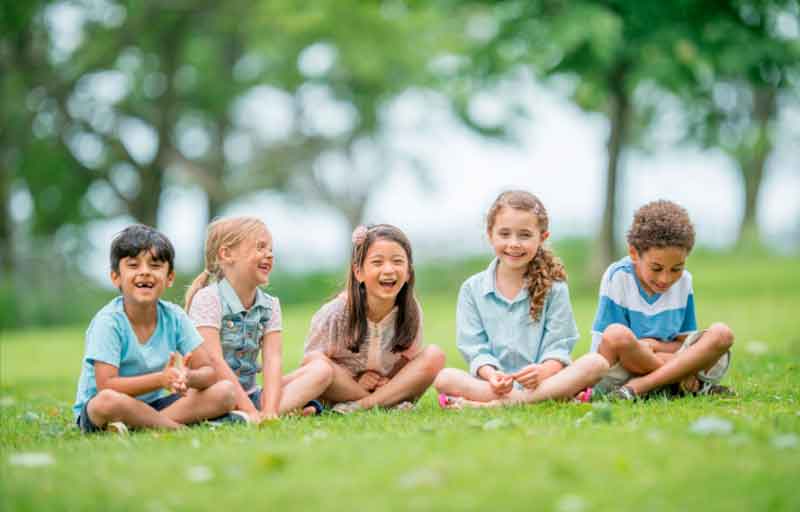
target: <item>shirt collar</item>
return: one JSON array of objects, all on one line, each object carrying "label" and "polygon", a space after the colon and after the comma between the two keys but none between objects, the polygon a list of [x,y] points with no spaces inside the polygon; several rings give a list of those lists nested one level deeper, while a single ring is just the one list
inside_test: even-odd
[{"label": "shirt collar", "polygon": [[483,273],[482,279],[481,292],[484,296],[492,293],[496,293],[495,274],[498,263],[498,259],[494,258],[487,268]]},{"label": "shirt collar", "polygon": [[[226,304],[228,305],[232,313],[238,313],[247,311],[242,304],[236,292],[231,285],[226,279],[222,279],[218,284],[221,296]],[[259,288],[256,288],[256,298],[253,307],[269,308],[268,307],[266,296]]]}]

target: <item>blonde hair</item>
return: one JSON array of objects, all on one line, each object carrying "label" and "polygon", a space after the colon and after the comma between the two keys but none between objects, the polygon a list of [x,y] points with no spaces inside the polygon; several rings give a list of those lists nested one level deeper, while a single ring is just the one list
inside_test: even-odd
[{"label": "blonde hair", "polygon": [[205,247],[205,264],[204,269],[193,281],[185,294],[185,310],[189,310],[194,295],[202,288],[208,285],[212,277],[216,281],[220,281],[225,277],[219,262],[219,250],[224,247],[233,248],[237,246],[249,237],[254,235],[261,229],[266,229],[265,223],[256,217],[242,216],[216,219],[208,226]]},{"label": "blonde hair", "polygon": [[[525,276],[529,279],[528,292],[531,300],[530,315],[534,321],[539,320],[541,316],[547,294],[552,287],[554,281],[567,281],[567,273],[560,259],[542,242],[539,247],[537,252],[527,268]],[[545,208],[541,201],[534,195],[521,189],[502,192],[496,199],[487,213],[487,232],[490,237],[498,214],[505,207],[531,212],[536,218],[540,233],[547,231],[549,226],[549,219]]]}]

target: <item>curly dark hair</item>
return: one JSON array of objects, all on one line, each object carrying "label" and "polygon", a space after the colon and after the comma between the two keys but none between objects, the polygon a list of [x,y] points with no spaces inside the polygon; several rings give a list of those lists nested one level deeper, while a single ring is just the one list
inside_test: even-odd
[{"label": "curly dark hair", "polygon": [[690,252],[694,246],[695,238],[695,231],[686,209],[673,202],[665,200],[657,200],[644,205],[635,212],[633,222],[627,234],[627,243],[637,250],[640,254],[652,248],[678,247]]}]

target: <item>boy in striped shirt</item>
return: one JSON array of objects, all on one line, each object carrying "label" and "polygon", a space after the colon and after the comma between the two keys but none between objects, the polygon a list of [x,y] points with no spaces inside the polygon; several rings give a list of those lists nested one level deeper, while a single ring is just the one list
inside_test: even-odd
[{"label": "boy in striped shirt", "polygon": [[645,205],[635,212],[632,225],[627,235],[630,255],[610,265],[602,278],[598,308],[592,330],[592,351],[598,352],[607,359],[611,368],[606,376],[594,389],[599,395],[606,394],[615,399],[633,399],[671,384],[677,384],[682,392],[704,394],[728,391],[718,384],[728,367],[734,336],[729,327],[718,322],[703,330],[697,330],[691,274],[685,270],[685,262],[694,244],[694,229],[685,209],[670,201],[659,200]]}]

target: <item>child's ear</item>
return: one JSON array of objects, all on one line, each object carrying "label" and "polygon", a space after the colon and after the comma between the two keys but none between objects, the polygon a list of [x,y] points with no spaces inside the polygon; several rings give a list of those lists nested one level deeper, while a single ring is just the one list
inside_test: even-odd
[{"label": "child's ear", "polygon": [[637,250],[631,245],[628,245],[628,252],[631,259],[634,263],[638,263],[639,259],[639,254]]},{"label": "child's ear", "polygon": [[117,272],[111,269],[110,276],[111,281],[115,288],[120,288],[121,284],[121,277],[120,273]]},{"label": "child's ear", "polygon": [[175,278],[175,272],[174,270],[170,270],[169,274],[167,276],[167,287],[171,287],[173,285]]},{"label": "child's ear", "polygon": [[546,241],[549,237],[550,235],[549,231],[542,231],[540,235],[540,238],[542,242]]},{"label": "child's ear", "polygon": [[358,265],[353,265],[352,270],[355,277],[358,283],[362,283],[364,282],[363,273],[361,269]]}]

